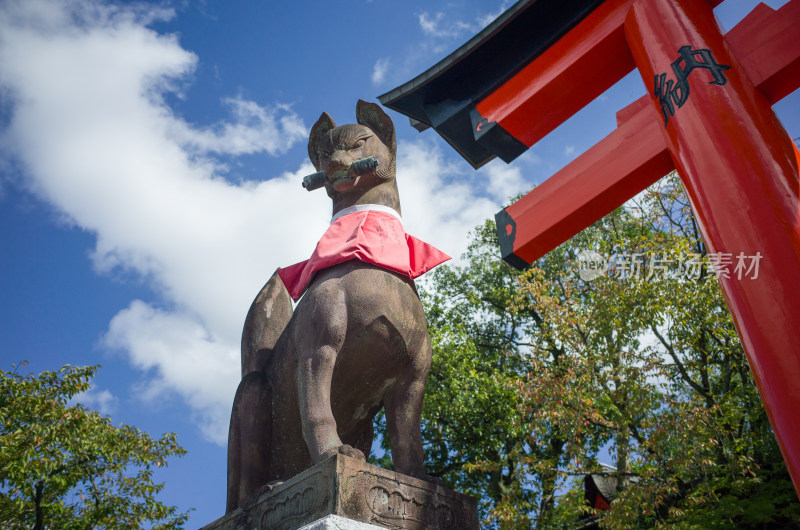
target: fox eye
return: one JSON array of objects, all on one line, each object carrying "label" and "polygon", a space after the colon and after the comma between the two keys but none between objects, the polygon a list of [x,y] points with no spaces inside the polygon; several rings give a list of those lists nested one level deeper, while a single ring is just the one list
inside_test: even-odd
[{"label": "fox eye", "polygon": [[366,139],[364,138],[360,138],[362,139],[359,139],[353,144],[352,149],[356,149],[360,148],[364,146],[366,142]]}]

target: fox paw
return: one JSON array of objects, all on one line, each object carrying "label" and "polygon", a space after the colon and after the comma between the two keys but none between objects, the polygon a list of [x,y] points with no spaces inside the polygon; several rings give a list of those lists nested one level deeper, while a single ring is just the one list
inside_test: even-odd
[{"label": "fox paw", "polygon": [[351,446],[346,444],[340,445],[342,446],[332,448],[325,452],[323,456],[323,460],[333,455],[340,454],[364,461],[366,461],[366,458],[362,451]]}]

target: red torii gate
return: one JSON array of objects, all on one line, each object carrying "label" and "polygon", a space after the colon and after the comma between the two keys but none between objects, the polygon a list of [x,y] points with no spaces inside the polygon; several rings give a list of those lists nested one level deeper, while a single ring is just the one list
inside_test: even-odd
[{"label": "red torii gate", "polygon": [[675,168],[688,194],[709,252],[733,256],[761,253],[760,272],[755,280],[720,276],[719,280],[796,490],[800,495],[800,179],[798,172],[800,154],[770,107],[800,86],[800,0],[792,0],[776,12],[762,3],[724,37],[711,12],[720,0],[526,0],[516,4],[465,45],[425,73],[379,98],[384,105],[409,115],[419,130],[432,126],[476,168],[497,156],[508,163],[636,67],[651,92],[617,113],[617,129],[519,201],[496,214],[503,259],[523,268],[599,219]]}]

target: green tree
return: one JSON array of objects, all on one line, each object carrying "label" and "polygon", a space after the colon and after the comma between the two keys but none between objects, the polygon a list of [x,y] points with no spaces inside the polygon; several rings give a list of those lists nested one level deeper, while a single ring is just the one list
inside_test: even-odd
[{"label": "green tree", "polygon": [[[580,516],[594,513],[583,503],[583,477],[588,473],[611,474],[621,494],[599,521],[610,528],[675,527],[707,527],[710,516],[723,527],[751,528],[783,524],[800,518],[800,507],[781,459],[732,322],[678,178],[672,175],[547,255],[522,274],[499,262],[493,222],[476,229],[462,267],[439,267],[422,292],[434,346],[434,359],[422,416],[428,470],[455,487],[479,496],[486,525],[503,528],[570,528]],[[576,264],[586,250],[610,259],[611,268],[604,277],[583,279]],[[607,449],[616,468],[612,473],[600,467],[596,457]]]},{"label": "green tree", "polygon": [[[648,190],[639,203],[638,216],[652,227],[655,234],[641,245],[649,253],[675,258],[683,255],[683,264],[702,265],[689,275],[664,275],[657,281],[622,281],[627,296],[638,300],[645,312],[655,374],[658,378],[658,406],[631,426],[632,468],[639,482],[623,491],[602,521],[608,528],[636,528],[659,525],[688,528],[781,528],[800,519],[800,505],[779,451],[733,323],[716,279],[717,267],[712,267],[679,179],[673,174]],[[733,262],[727,272],[736,276]],[[749,281],[745,275],[738,281]]]},{"label": "green tree", "polygon": [[56,372],[46,371],[36,376],[18,374],[16,365],[10,372],[0,370],[0,522],[5,529],[89,529],[93,528],[128,529],[146,526],[154,528],[181,528],[189,516],[155,499],[163,484],[153,484],[153,468],[165,466],[169,456],[186,454],[171,432],[157,440],[131,426],[112,426],[110,419],[79,405],[68,406],[70,398],[88,389],[98,367],[74,367],[67,365]]},{"label": "green tree", "polygon": [[521,529],[529,526],[527,515],[537,501],[537,492],[527,486],[528,478],[520,472],[518,454],[539,451],[549,456],[552,451],[547,444],[533,448],[529,446],[529,434],[514,386],[524,379],[528,366],[524,356],[530,317],[520,312],[508,311],[509,298],[517,288],[518,273],[496,258],[496,241],[493,224],[487,223],[475,231],[464,258],[465,267],[439,267],[421,289],[434,351],[433,363],[427,385],[422,424],[422,432],[426,447],[426,469],[456,489],[470,493],[480,499],[482,513],[487,518],[494,513],[505,513],[505,520],[514,520]]}]

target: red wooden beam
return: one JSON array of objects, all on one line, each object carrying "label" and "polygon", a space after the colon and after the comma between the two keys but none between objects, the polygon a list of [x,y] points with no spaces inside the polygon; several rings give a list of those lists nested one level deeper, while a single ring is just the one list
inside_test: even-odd
[{"label": "red wooden beam", "polygon": [[[518,268],[531,263],[631,198],[674,168],[658,125],[663,126],[663,118],[648,104],[650,97],[646,95],[618,113],[619,128],[518,201],[496,215],[503,257]],[[750,80],[773,104],[800,86],[800,0],[793,0],[776,11],[762,3],[724,37],[734,55],[743,57],[741,64]],[[527,120],[532,127],[539,128],[537,108],[526,106]]]},{"label": "red wooden beam", "polygon": [[750,80],[767,98],[773,104],[788,95],[800,86],[800,26],[800,3],[793,1],[784,5],[777,11],[762,3],[749,13],[746,18],[725,35],[725,39],[734,55],[745,70]]},{"label": "red wooden beam", "polygon": [[479,114],[490,123],[495,122],[514,137],[529,147],[570,117],[636,67],[624,37],[623,20],[633,0],[606,0],[574,28],[508,81],[475,106]]},{"label": "red wooden beam", "polygon": [[514,248],[511,262],[506,249],[501,247],[505,260],[520,268],[532,262],[619,206],[622,197],[630,198],[674,168],[665,142],[659,130],[660,124],[645,96],[635,103],[636,110],[614,131],[602,141],[581,155],[530,193],[505,209],[497,217],[498,230],[503,229],[512,241],[525,242]]}]

